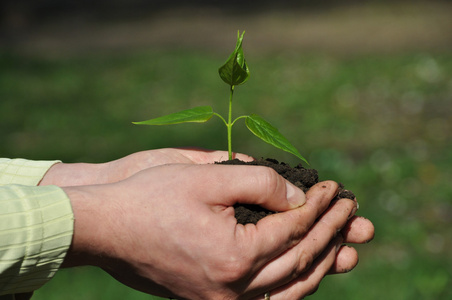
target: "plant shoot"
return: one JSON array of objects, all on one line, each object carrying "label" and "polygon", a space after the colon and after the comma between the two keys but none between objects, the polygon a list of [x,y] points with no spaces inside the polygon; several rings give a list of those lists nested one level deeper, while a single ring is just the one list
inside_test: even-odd
[{"label": "plant shoot", "polygon": [[242,45],[244,33],[238,32],[236,46],[234,50],[225,63],[219,69],[219,75],[224,82],[229,85],[229,111],[227,119],[212,110],[212,106],[202,106],[189,109],[163,116],[140,122],[133,122],[134,124],[143,125],[165,125],[192,122],[196,122],[200,123],[208,121],[214,116],[220,117],[227,129],[228,155],[230,161],[232,158],[232,127],[239,119],[245,119],[245,123],[248,129],[255,135],[264,141],[280,149],[290,153],[296,156],[308,164],[307,160],[298,151],[275,127],[261,117],[255,114],[245,115],[233,119],[232,114],[232,108],[234,92],[234,87],[245,83],[249,78],[250,72],[243,53]]}]

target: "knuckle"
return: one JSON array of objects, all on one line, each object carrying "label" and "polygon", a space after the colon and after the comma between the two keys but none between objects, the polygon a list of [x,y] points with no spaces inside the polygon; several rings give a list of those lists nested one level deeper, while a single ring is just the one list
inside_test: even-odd
[{"label": "knuckle", "polygon": [[338,235],[342,227],[341,224],[332,224],[329,222],[325,220],[322,219],[318,221],[319,225],[322,225],[322,227],[325,232],[326,235],[330,237],[334,237]]},{"label": "knuckle", "polygon": [[309,270],[310,266],[311,266],[314,259],[313,254],[309,251],[307,251],[304,249],[300,251],[299,258],[297,265],[294,268],[292,272],[292,279],[294,279],[298,278],[304,273]]},{"label": "knuckle", "polygon": [[247,260],[242,257],[238,255],[229,255],[224,261],[216,266],[216,267],[219,272],[215,273],[218,275],[216,279],[217,281],[222,283],[227,284],[233,283],[238,281],[245,277],[249,271],[251,265],[246,262]]}]

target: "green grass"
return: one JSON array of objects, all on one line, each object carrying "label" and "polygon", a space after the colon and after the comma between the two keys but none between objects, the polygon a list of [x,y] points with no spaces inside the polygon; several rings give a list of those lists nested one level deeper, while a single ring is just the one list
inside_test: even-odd
[{"label": "green grass", "polygon": [[[357,194],[360,205],[359,214],[371,219],[376,227],[376,237],[372,243],[358,247],[361,255],[358,267],[351,274],[327,277],[316,294],[308,299],[331,299],[331,294],[340,299],[446,299],[452,298],[452,254],[449,250],[452,245],[452,150],[452,54],[365,55],[353,57],[339,57],[315,54],[282,53],[274,57],[253,58],[253,53],[246,53],[252,76],[246,85],[237,87],[235,95],[235,114],[256,113],[271,121],[300,151],[320,173],[321,179],[331,179],[342,182]],[[133,126],[130,121],[138,121],[198,105],[210,105],[223,114],[227,109],[227,88],[217,76],[217,70],[225,58],[212,53],[155,51],[117,55],[88,55],[81,57],[48,59],[4,53],[0,55],[0,156],[5,157],[23,157],[33,159],[61,159],[67,162],[103,162],[145,149],[186,146],[226,149],[226,128],[216,119],[205,124],[161,127]],[[35,293],[35,299],[153,299],[121,285],[99,270],[83,268],[60,271],[52,281]],[[292,164],[298,163],[297,159],[260,141],[240,125],[233,129],[233,150],[261,157],[274,157]]]}]

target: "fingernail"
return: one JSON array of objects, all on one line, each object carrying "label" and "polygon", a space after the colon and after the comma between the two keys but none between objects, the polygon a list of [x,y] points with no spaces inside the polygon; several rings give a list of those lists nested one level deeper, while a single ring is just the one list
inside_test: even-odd
[{"label": "fingernail", "polygon": [[339,251],[342,247],[343,246],[344,246],[343,242],[343,238],[340,234],[336,236],[332,241],[335,245],[336,254],[338,251],[339,253]]},{"label": "fingernail", "polygon": [[306,197],[303,191],[295,186],[289,182],[286,182],[286,198],[290,205],[295,208],[301,206],[306,203]]},{"label": "fingernail", "polygon": [[359,208],[359,205],[356,201],[356,206],[354,206],[350,213],[348,217],[348,220],[352,218],[356,213]]}]

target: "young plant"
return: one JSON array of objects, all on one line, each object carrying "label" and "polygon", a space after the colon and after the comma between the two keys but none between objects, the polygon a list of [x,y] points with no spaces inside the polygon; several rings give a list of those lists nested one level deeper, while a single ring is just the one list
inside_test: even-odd
[{"label": "young plant", "polygon": [[254,114],[239,116],[233,120],[232,115],[232,107],[234,91],[235,86],[245,83],[249,78],[250,72],[243,53],[242,45],[244,33],[238,32],[236,46],[234,50],[224,65],[219,68],[219,75],[224,82],[229,85],[229,111],[227,120],[213,110],[211,106],[201,106],[140,122],[133,122],[134,124],[143,125],[163,125],[176,124],[190,122],[206,122],[214,116],[219,117],[224,123],[227,129],[227,136],[229,160],[232,160],[232,127],[239,119],[245,119],[245,123],[248,129],[255,135],[264,141],[280,149],[290,153],[296,156],[308,164],[307,160],[298,151],[276,128],[259,116]]}]

